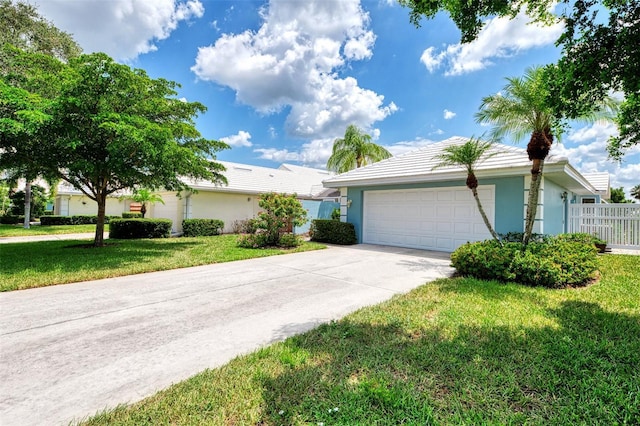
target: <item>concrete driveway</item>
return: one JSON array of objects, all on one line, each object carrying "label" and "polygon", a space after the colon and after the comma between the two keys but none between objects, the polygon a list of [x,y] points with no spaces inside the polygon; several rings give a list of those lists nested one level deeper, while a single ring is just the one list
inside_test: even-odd
[{"label": "concrete driveway", "polygon": [[133,402],[206,369],[220,366],[236,356],[315,327],[320,323],[339,318],[361,307],[377,303],[452,272],[448,254],[377,246],[360,245],[349,247],[330,247],[324,250],[65,285],[0,294],[1,327],[0,332],[0,425],[66,424],[118,404]]}]

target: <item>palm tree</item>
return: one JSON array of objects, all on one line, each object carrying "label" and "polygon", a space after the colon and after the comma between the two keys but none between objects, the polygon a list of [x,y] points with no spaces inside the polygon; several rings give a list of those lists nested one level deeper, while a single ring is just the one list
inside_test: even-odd
[{"label": "palm tree", "polygon": [[134,191],[133,196],[132,194],[131,198],[134,202],[141,203],[141,214],[144,219],[147,209],[147,204],[154,204],[158,202],[165,204],[161,196],[150,191],[149,189],[142,188]]},{"label": "palm tree", "polygon": [[481,158],[485,160],[498,154],[498,151],[488,152],[493,146],[493,141],[484,141],[472,137],[465,143],[461,145],[451,145],[444,148],[442,153],[435,157],[441,161],[432,169],[449,166],[461,166],[465,168],[467,172],[466,186],[471,190],[479,211],[487,228],[494,239],[500,243],[499,237],[489,221],[483,208],[477,192],[478,182],[474,170],[475,166]]},{"label": "palm tree", "polygon": [[332,154],[328,160],[327,165],[327,169],[334,171],[338,173],[343,173],[353,169],[391,157],[391,153],[381,146],[371,142],[371,136],[364,133],[354,125],[349,125],[346,130],[344,138],[339,138],[334,141]]},{"label": "palm tree", "polygon": [[640,200],[640,184],[638,184],[631,189],[631,193],[630,193],[633,198],[637,200]]},{"label": "palm tree", "polygon": [[[536,215],[542,174],[545,160],[550,150],[555,137],[559,139],[563,129],[563,119],[555,115],[547,100],[550,96],[545,80],[545,69],[541,67],[528,68],[522,78],[507,78],[508,83],[504,87],[500,93],[483,98],[479,111],[476,115],[477,122],[495,125],[491,134],[494,140],[510,134],[516,143],[530,134],[530,140],[527,146],[527,151],[529,158],[533,163],[531,171],[531,184],[529,192],[523,240],[523,244],[527,245],[531,236]],[[605,115],[597,111],[581,118],[587,121],[592,121]],[[605,106],[611,109],[613,104],[609,103]]]}]

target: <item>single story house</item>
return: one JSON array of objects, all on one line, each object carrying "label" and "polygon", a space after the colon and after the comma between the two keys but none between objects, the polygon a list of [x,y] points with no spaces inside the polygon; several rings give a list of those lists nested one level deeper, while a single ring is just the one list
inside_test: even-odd
[{"label": "single story house", "polygon": [[[233,231],[234,222],[256,217],[260,209],[258,202],[260,194],[271,192],[287,194],[295,194],[309,212],[308,218],[328,217],[333,209],[339,207],[337,195],[327,196],[321,180],[329,178],[331,174],[325,170],[310,168],[283,163],[278,169],[229,162],[219,161],[227,169],[223,174],[228,180],[228,185],[216,185],[209,181],[187,181],[188,185],[195,190],[180,193],[170,192],[159,192],[165,204],[156,203],[149,210],[148,217],[167,218],[173,221],[173,232],[182,232],[182,219],[198,218],[223,220],[225,224],[224,232],[229,233]],[[309,222],[303,226],[295,229],[296,234],[308,231]]]},{"label": "single story house", "polygon": [[[163,218],[171,219],[173,223],[172,233],[182,232],[182,220],[186,218],[206,218],[223,220],[225,224],[224,232],[232,232],[234,222],[254,218],[261,209],[258,204],[260,194],[270,192],[291,194],[295,193],[309,213],[309,219],[330,217],[331,212],[339,206],[338,202],[339,194],[323,187],[322,180],[331,177],[330,173],[325,170],[311,168],[288,164],[282,164],[278,169],[221,161],[217,161],[225,166],[226,170],[223,174],[228,179],[228,185],[217,185],[209,181],[184,180],[195,190],[178,193],[174,191],[156,191],[162,196],[164,204],[158,203],[147,207],[146,217]],[[73,215],[97,215],[97,204],[78,190],[63,182],[59,185],[54,210],[55,214],[68,216]],[[139,206],[120,194],[115,194],[107,199],[106,214],[120,216],[124,212],[135,210],[139,211]],[[295,229],[296,233],[305,233],[309,227],[309,223]]]},{"label": "single story house", "polygon": [[[471,192],[466,186],[467,172],[461,167],[433,168],[441,161],[436,158],[446,146],[467,142],[467,138],[453,137],[437,143],[326,179],[323,185],[340,190],[341,220],[354,224],[359,242],[413,248],[451,252],[464,243],[492,238],[479,213]],[[490,221],[498,233],[523,232],[530,182],[531,163],[525,149],[496,143],[491,150],[498,154],[476,164],[476,175],[479,182],[478,193]],[[559,234],[567,231],[569,203],[599,203],[608,192],[608,174],[582,175],[564,158],[552,154],[545,160],[534,233]]]}]

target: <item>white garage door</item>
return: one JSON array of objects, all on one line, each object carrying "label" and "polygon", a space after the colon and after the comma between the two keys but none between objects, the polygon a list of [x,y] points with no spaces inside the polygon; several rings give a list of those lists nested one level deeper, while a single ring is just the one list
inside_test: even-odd
[{"label": "white garage door", "polygon": [[[471,191],[465,187],[448,187],[442,188],[376,191],[364,191],[363,229],[363,243],[397,246],[450,252],[468,241],[476,241],[492,238],[479,213]],[[479,196],[490,222],[494,224],[495,189],[493,185],[478,186]]]}]

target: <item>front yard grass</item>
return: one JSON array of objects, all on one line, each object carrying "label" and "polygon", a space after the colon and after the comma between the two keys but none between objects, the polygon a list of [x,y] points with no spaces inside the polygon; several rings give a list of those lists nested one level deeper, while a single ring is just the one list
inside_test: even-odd
[{"label": "front yard grass", "polygon": [[0,291],[23,289],[150,272],[282,254],[317,249],[326,247],[320,244],[308,242],[294,249],[248,249],[236,247],[237,235],[223,235],[212,237],[129,240],[106,240],[108,246],[100,248],[86,247],[90,241],[71,240],[0,244]]},{"label": "front yard grass", "polygon": [[362,309],[346,318],[238,358],[220,368],[204,372],[129,407],[122,406],[87,420],[88,425],[154,425],[158,424],[211,425],[249,424],[274,425],[521,424],[638,424],[640,410],[640,257],[619,255],[601,256],[602,280],[586,288],[555,290],[464,278],[440,279],[378,306]]},{"label": "front yard grass", "polygon": [[[20,237],[27,236],[50,235],[77,233],[95,233],[96,225],[58,225],[54,226],[32,225],[29,229],[25,229],[22,225],[14,225],[0,224],[0,238],[5,237]],[[109,231],[108,224],[105,224],[105,231]]]}]

